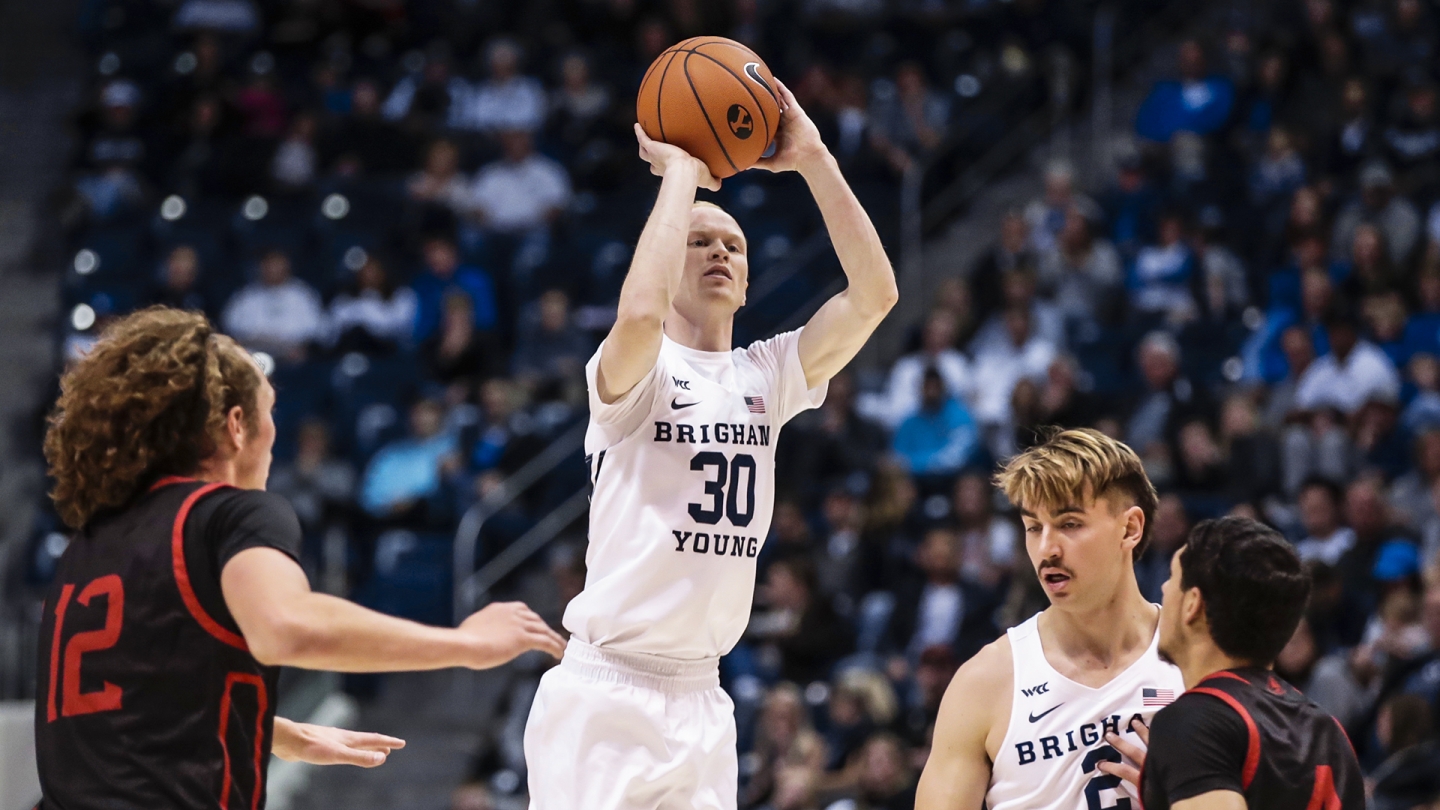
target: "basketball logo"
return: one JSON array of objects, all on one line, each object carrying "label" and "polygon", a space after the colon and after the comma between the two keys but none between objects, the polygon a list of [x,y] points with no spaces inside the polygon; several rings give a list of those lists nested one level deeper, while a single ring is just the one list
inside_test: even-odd
[{"label": "basketball logo", "polygon": [[727,123],[733,135],[742,140],[748,139],[753,131],[753,120],[751,114],[741,104],[731,104],[727,114]]},{"label": "basketball logo", "polygon": [[767,92],[774,94],[773,90],[768,83],[759,72],[760,63],[756,62],[747,62],[744,67],[744,71],[748,77],[766,89]]}]

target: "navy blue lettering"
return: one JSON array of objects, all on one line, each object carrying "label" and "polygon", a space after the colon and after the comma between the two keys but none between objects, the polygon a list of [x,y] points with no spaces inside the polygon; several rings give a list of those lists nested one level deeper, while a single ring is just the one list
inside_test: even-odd
[{"label": "navy blue lettering", "polygon": [[1059,738],[1056,736],[1048,736],[1040,738],[1043,752],[1043,758],[1046,760],[1056,757],[1064,756],[1059,744]]},{"label": "navy blue lettering", "polygon": [[1027,741],[1016,743],[1016,747],[1019,758],[1019,764],[1030,764],[1036,760],[1036,756],[1033,742]]},{"label": "navy blue lettering", "polygon": [[682,532],[678,530],[671,530],[677,540],[677,546],[676,551],[683,551],[685,542],[690,538],[691,534],[690,532]]},{"label": "navy blue lettering", "polygon": [[694,431],[692,425],[682,423],[677,425],[677,434],[676,443],[695,443]]},{"label": "navy blue lettering", "polygon": [[757,554],[757,549],[756,545],[758,541],[756,537],[748,537],[746,545],[746,557],[754,558]]},{"label": "navy blue lettering", "polygon": [[754,445],[758,444],[757,436],[754,425],[750,425],[748,436],[746,443],[748,445]]},{"label": "navy blue lettering", "polygon": [[709,549],[709,534],[704,532],[696,532],[694,536],[694,541],[692,544],[692,551],[699,553],[706,553]]},{"label": "navy blue lettering", "polygon": [[656,430],[654,441],[661,442],[668,442],[672,441],[672,427],[671,423],[660,421],[655,422]]},{"label": "navy blue lettering", "polygon": [[1074,731],[1067,731],[1066,733],[1068,745],[1068,751],[1073,752],[1077,750],[1073,737]]},{"label": "navy blue lettering", "polygon": [[726,552],[727,546],[731,536],[729,535],[716,534],[714,537],[715,542],[714,551],[715,555],[724,555]]},{"label": "navy blue lettering", "polygon": [[746,544],[744,537],[736,536],[731,547],[731,556],[743,556]]},{"label": "navy blue lettering", "polygon": [[769,446],[770,427],[767,425],[759,425],[760,437],[760,442],[762,446]]},{"label": "navy blue lettering", "polygon": [[716,443],[729,443],[729,425],[725,423],[716,423],[714,426]]},{"label": "navy blue lettering", "polygon": [[703,423],[700,425],[701,435],[701,443],[709,443],[708,433],[709,425]]},{"label": "navy blue lettering", "polygon": [[1099,741],[1100,737],[1098,727],[1094,724],[1084,724],[1080,729],[1081,739],[1082,743],[1087,746],[1093,745]]},{"label": "navy blue lettering", "polygon": [[1110,717],[1102,719],[1102,736],[1107,733],[1119,734],[1119,722],[1120,718],[1117,714]]}]

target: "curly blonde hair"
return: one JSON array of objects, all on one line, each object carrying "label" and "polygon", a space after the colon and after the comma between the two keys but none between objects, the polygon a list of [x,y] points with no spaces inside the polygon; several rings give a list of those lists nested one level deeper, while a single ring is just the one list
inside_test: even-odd
[{"label": "curly blonde hair", "polygon": [[234,340],[217,332],[203,314],[153,306],[118,320],[105,329],[95,347],[61,377],[61,395],[49,417],[43,450],[55,485],[50,494],[60,517],[70,528],[81,529],[99,512],[122,507],[161,476],[193,474],[215,451],[230,409],[241,406],[251,430],[258,424],[256,405],[262,374]]},{"label": "curly blonde hair", "polygon": [[1140,507],[1144,516],[1142,539],[1132,552],[1137,560],[1147,548],[1158,502],[1157,492],[1148,478],[1141,460],[1130,447],[1091,428],[1061,430],[1051,428],[1041,432],[1041,442],[1013,457],[995,477],[995,482],[1012,504],[1023,510],[1055,510],[1069,506],[1084,506],[1087,499],[1114,498]]}]

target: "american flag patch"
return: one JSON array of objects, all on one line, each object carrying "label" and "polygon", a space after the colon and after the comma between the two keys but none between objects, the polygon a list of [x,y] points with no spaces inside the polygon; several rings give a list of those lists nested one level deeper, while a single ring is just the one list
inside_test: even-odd
[{"label": "american flag patch", "polygon": [[762,414],[766,413],[763,397],[759,396],[745,396],[743,398],[747,406],[748,412],[756,414]]},{"label": "american flag patch", "polygon": [[1142,706],[1164,706],[1170,704],[1174,699],[1174,691],[1167,689],[1158,689],[1146,688],[1142,690]]}]

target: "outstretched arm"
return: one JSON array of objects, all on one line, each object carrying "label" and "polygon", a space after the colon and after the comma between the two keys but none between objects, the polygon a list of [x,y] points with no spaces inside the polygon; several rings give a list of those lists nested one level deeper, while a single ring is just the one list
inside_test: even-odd
[{"label": "outstretched arm", "polygon": [[459,628],[433,627],[379,613],[338,597],[312,592],[303,569],[292,559],[274,548],[260,547],[240,551],[224,567],[220,578],[224,600],[253,656],[263,664],[345,672],[377,672],[427,670],[459,666],[480,669],[498,666],[533,648],[560,657],[565,642],[523,603],[495,603],[468,617]]},{"label": "outstretched arm", "polygon": [[719,190],[719,182],[713,179],[704,164],[680,148],[650,139],[637,123],[635,127],[641,157],[650,163],[652,173],[663,177],[658,198],[642,232],[620,294],[616,320],[602,346],[597,377],[598,395],[608,405],[626,394],[652,370],[658,356],[662,339],[663,322],[668,313],[684,268],[691,213],[697,187]]},{"label": "outstretched arm", "polygon": [[775,171],[796,170],[805,179],[818,206],[848,282],[847,288],[826,302],[810,320],[800,336],[798,351],[808,386],[812,388],[830,379],[850,362],[897,301],[898,293],[894,273],[872,222],[846,182],[837,163],[823,143],[816,128],[786,86],[777,80],[778,99],[783,109],[775,155],[758,163],[757,167]]},{"label": "outstretched arm", "polygon": [[385,735],[296,722],[276,716],[274,723],[272,753],[281,760],[302,762],[318,765],[346,764],[369,768],[383,764],[391,751],[405,747],[403,740]]}]

